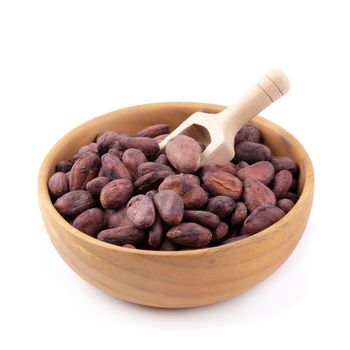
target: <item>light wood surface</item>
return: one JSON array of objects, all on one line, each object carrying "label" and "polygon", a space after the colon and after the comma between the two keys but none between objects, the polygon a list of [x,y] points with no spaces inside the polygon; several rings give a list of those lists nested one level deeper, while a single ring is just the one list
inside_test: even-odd
[{"label": "light wood surface", "polygon": [[194,138],[207,146],[201,157],[201,164],[215,160],[227,161],[233,159],[235,153],[232,141],[241,127],[276,100],[286,94],[289,90],[290,85],[287,77],[284,73],[277,69],[273,69],[267,73],[253,86],[234,104],[228,107],[214,116],[212,114],[201,112],[196,112],[184,121],[167,137],[160,143],[159,147],[162,151],[172,138],[180,134],[185,134]]},{"label": "light wood surface", "polygon": [[77,230],[61,217],[52,205],[47,188],[47,182],[54,169],[56,163],[60,160],[69,158],[77,151],[79,147],[92,141],[96,135],[105,130],[127,131],[132,134],[148,125],[156,123],[168,123],[174,128],[196,111],[200,110],[210,113],[217,113],[223,110],[224,106],[199,103],[161,103],[130,107],[112,112],[84,123],[63,137],[51,150],[43,161],[39,176],[38,190],[41,211],[50,239],[65,262],[81,277],[98,288],[117,297],[130,302],[151,306],[167,308],[177,308],[192,307],[214,303],[237,295],[259,283],[282,265],[295,248],[304,231],[312,205],[314,186],[314,180],[312,163],[302,145],[285,130],[259,116],[255,117],[252,122],[261,129],[266,143],[275,155],[289,156],[296,160],[300,168],[300,199],[292,210],[278,222],[264,231],[237,242],[217,247],[190,251],[170,252],[149,251],[130,249],[112,245],[92,238]]}]

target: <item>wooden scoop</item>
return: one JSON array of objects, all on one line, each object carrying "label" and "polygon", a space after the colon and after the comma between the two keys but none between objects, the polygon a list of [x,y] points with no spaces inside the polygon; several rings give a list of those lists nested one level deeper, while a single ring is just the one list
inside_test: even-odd
[{"label": "wooden scoop", "polygon": [[180,134],[184,134],[193,138],[206,145],[206,150],[202,153],[201,164],[214,160],[219,161],[230,160],[235,156],[234,143],[235,136],[242,126],[279,98],[288,92],[290,84],[286,75],[279,70],[274,69],[268,72],[235,103],[219,113],[215,114],[200,112],[196,112],[188,118],[160,143],[160,151],[164,150],[168,142],[174,137]]}]

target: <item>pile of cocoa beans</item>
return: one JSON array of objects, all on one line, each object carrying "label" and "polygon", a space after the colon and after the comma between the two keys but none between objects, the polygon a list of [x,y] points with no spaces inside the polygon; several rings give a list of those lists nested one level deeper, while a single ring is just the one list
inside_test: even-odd
[{"label": "pile of cocoa beans", "polygon": [[159,154],[159,144],[171,131],[167,124],[156,124],[145,128],[133,137],[124,132],[106,131],[97,136],[96,141],[82,147],[77,152],[70,160],[61,160],[56,167],[56,171],[48,181],[48,188],[55,207],[60,214],[77,229],[102,241],[129,248],[168,251],[194,249],[231,243],[254,234],[272,225],[290,211],[298,199],[298,166],[290,157],[272,156],[270,149],[262,143],[261,131],[251,124],[244,125],[234,139],[236,155],[232,161],[212,161],[200,167],[200,158],[205,146],[185,135],[180,135],[170,140],[164,153]]}]

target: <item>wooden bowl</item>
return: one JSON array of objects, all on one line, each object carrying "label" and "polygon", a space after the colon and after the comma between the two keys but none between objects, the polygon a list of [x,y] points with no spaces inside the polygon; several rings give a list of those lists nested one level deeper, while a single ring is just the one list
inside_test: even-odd
[{"label": "wooden bowl", "polygon": [[166,308],[179,308],[192,307],[214,303],[233,297],[252,287],[264,279],[281,266],[295,248],[304,231],[312,205],[314,186],[313,166],[310,159],[303,147],[292,135],[275,124],[259,116],[253,119],[253,123],[261,130],[265,141],[275,155],[289,156],[297,162],[300,168],[299,199],[293,209],[279,221],[270,227],[254,235],[240,241],[222,246],[188,251],[166,252],[139,250],[120,247],[97,240],[77,230],[58,214],[51,202],[47,187],[48,178],[53,174],[57,162],[72,157],[81,146],[91,142],[101,132],[107,130],[126,131],[133,134],[148,125],[156,123],[168,123],[174,128],[192,113],[199,110],[217,114],[224,106],[200,103],[157,103],[131,107],[115,111],[93,119],[77,127],[62,138],[50,151],[43,162],[39,176],[39,196],[41,211],[49,236],[60,255],[73,270],[88,282],[114,296],[133,303]]}]

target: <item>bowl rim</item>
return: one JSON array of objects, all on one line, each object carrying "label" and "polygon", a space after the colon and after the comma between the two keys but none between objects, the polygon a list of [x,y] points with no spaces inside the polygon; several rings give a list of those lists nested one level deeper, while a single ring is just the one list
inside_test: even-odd
[{"label": "bowl rim", "polygon": [[42,213],[45,211],[65,230],[69,231],[72,235],[88,244],[93,244],[103,249],[109,249],[116,252],[156,256],[178,256],[199,255],[217,252],[250,243],[254,241],[258,241],[266,239],[269,234],[285,224],[293,212],[302,209],[310,194],[313,195],[314,187],[314,172],[312,163],[310,158],[303,146],[295,137],[283,128],[258,114],[252,121],[262,124],[268,128],[272,128],[290,141],[294,148],[297,146],[301,157],[305,163],[305,181],[303,189],[297,202],[292,209],[277,222],[263,230],[255,234],[240,240],[223,245],[211,247],[186,250],[176,251],[168,251],[137,249],[124,247],[101,241],[82,232],[75,228],[58,213],[51,200],[45,178],[50,166],[52,156],[53,156],[58,148],[65,144],[65,140],[73,135],[80,128],[92,122],[108,116],[117,111],[125,111],[135,109],[150,109],[154,107],[163,108],[171,106],[175,108],[191,107],[213,109],[223,109],[227,106],[215,104],[199,102],[157,102],[137,105],[118,109],[90,119],[85,122],[80,124],[64,135],[53,145],[45,157],[41,164],[38,177],[38,191],[39,203]]}]

